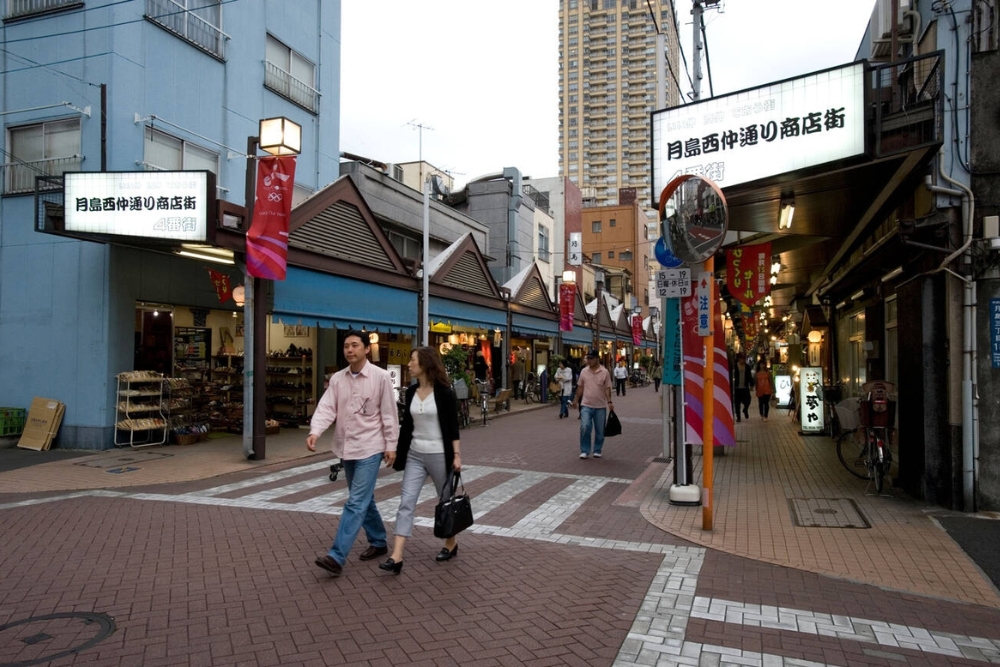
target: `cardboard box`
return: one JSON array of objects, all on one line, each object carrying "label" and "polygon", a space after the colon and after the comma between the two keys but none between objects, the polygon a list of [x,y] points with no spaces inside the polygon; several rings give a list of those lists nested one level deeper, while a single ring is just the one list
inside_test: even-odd
[{"label": "cardboard box", "polygon": [[21,448],[43,451],[49,449],[58,431],[65,412],[65,405],[58,400],[36,397],[32,401],[22,435],[17,446]]}]

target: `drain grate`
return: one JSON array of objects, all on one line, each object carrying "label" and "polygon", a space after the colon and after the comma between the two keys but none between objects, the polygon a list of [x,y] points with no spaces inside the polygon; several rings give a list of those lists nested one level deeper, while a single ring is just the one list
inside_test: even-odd
[{"label": "drain grate", "polygon": [[808,527],[870,529],[871,525],[861,512],[855,502],[850,499],[834,498],[801,499],[791,498],[789,504],[793,519],[797,526]]}]

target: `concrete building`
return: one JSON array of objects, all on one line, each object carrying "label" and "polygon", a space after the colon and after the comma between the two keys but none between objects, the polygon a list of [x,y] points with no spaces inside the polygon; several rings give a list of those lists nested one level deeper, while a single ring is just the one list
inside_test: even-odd
[{"label": "concrete building", "polygon": [[665,58],[669,65],[659,75],[665,83],[666,107],[680,104],[679,83],[671,73],[679,73],[679,45],[670,0],[656,0],[651,4],[656,15],[651,18],[649,3],[638,0],[566,0],[559,3],[559,128],[560,174],[571,179],[595,205],[617,204],[619,187],[635,187],[644,198],[650,187],[649,146],[650,138],[649,115],[656,107],[657,65],[657,31],[665,36]]}]

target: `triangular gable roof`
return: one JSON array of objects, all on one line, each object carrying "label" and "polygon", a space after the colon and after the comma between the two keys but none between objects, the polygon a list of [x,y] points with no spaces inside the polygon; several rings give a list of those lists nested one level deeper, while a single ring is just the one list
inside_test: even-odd
[{"label": "triangular gable roof", "polygon": [[554,305],[548,294],[540,271],[536,263],[532,262],[503,286],[510,289],[512,303],[526,306],[550,313],[554,312]]},{"label": "triangular gable roof", "polygon": [[298,250],[311,252],[375,269],[409,275],[402,259],[376,220],[358,188],[349,176],[342,176],[291,210],[289,224],[289,253]]},{"label": "triangular gable roof", "polygon": [[574,321],[582,323],[589,327],[591,324],[591,317],[586,308],[581,290],[578,288],[576,291],[576,296],[574,310]]},{"label": "triangular gable roof", "polygon": [[471,233],[466,233],[429,263],[429,284],[441,285],[491,298],[501,299],[500,289],[491,275],[482,254]]}]

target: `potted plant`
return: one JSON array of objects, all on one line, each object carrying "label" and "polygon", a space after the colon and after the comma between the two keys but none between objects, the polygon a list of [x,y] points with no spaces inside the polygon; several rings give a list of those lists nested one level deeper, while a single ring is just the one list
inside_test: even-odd
[{"label": "potted plant", "polygon": [[453,384],[453,388],[458,399],[469,399],[469,388],[471,384],[471,377],[468,372],[467,368],[468,352],[463,348],[457,345],[450,348],[442,357],[442,361],[449,376]]}]

